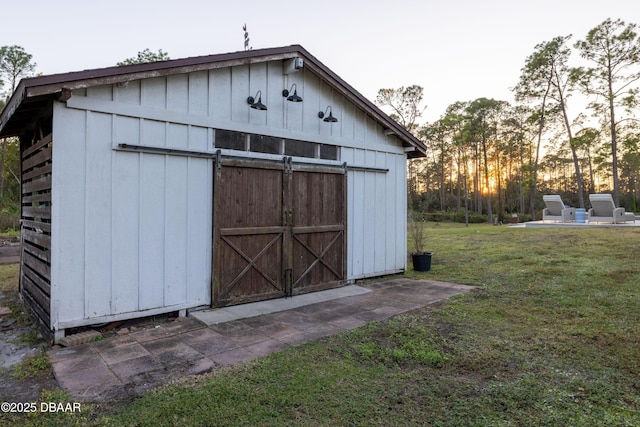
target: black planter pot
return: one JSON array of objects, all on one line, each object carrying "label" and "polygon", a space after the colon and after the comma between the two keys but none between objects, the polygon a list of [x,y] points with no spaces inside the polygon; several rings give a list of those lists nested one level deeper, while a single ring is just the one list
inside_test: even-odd
[{"label": "black planter pot", "polygon": [[420,271],[424,272],[426,271],[430,271],[431,265],[432,253],[428,252],[422,253],[416,253],[412,254],[412,260],[415,271]]}]

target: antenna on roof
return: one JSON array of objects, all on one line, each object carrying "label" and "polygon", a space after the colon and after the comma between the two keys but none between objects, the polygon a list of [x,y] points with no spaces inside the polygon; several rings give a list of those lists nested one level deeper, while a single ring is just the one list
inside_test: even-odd
[{"label": "antenna on roof", "polygon": [[247,29],[246,22],[243,26],[244,34],[244,49],[245,51],[250,50],[253,48],[249,46],[249,42],[250,38],[249,37],[249,32],[248,34]]}]

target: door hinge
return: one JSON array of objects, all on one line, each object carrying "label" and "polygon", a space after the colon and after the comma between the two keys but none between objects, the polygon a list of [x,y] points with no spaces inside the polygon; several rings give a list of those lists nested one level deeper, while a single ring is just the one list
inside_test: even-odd
[{"label": "door hinge", "polygon": [[284,176],[289,178],[292,174],[292,157],[288,156],[290,157],[285,157],[283,158],[284,170]]},{"label": "door hinge", "polygon": [[216,167],[216,173],[219,179],[221,177],[222,161],[221,154],[221,150],[218,149],[216,152],[216,161],[215,159]]}]

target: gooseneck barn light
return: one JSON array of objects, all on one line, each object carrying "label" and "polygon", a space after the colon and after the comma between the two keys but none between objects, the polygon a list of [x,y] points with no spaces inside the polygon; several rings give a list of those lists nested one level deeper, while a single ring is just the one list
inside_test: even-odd
[{"label": "gooseneck barn light", "polygon": [[[338,122],[338,119],[336,118],[332,115],[332,107],[328,106],[325,111],[325,112],[320,111],[317,116],[322,119],[324,117],[323,121],[325,122],[332,123]],[[330,114],[326,117],[325,117],[327,110]]]},{"label": "gooseneck barn light", "polygon": [[[297,86],[294,82],[289,90],[285,89],[282,92],[283,97],[286,97],[288,101],[295,102],[302,102],[303,100],[297,93]],[[290,95],[291,90],[294,93]]]},{"label": "gooseneck barn light", "polygon": [[267,110],[267,106],[261,102],[261,90],[258,90],[254,98],[250,96],[247,99],[247,103],[251,105],[249,106],[254,109],[261,110]]}]

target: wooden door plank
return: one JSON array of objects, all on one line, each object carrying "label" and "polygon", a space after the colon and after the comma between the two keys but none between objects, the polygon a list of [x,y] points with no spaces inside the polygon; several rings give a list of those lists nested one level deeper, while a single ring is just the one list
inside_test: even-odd
[{"label": "wooden door plank", "polygon": [[214,306],[229,305],[284,295],[282,274],[283,242],[286,231],[283,221],[283,201],[282,197],[283,179],[283,164],[276,163],[234,159],[224,160],[221,168],[216,167],[214,182],[214,241],[213,245],[214,267],[212,274],[212,298]]},{"label": "wooden door plank", "polygon": [[292,251],[295,255],[292,264],[294,293],[313,291],[343,285],[346,278],[346,178],[344,173],[336,173],[336,168],[330,173],[320,169],[294,169],[292,191],[293,226],[291,231],[292,239]]}]

